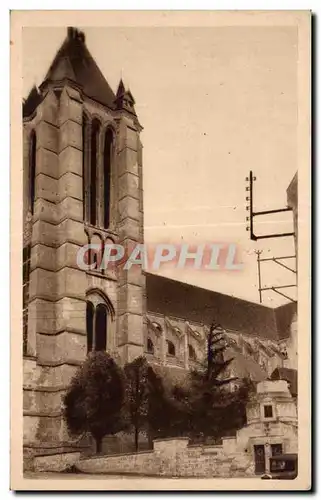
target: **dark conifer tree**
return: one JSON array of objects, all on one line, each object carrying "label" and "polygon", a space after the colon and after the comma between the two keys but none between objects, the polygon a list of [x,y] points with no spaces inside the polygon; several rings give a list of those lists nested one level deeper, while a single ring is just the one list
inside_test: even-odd
[{"label": "dark conifer tree", "polygon": [[229,384],[234,381],[238,380],[237,377],[227,377],[227,370],[233,358],[225,359],[224,355],[227,345],[225,339],[225,332],[220,325],[212,323],[207,339],[207,355],[204,365],[196,370],[192,370],[189,375],[189,385],[183,389],[176,386],[173,391],[174,407],[174,415],[173,420],[177,426],[181,426],[181,432],[187,434],[193,438],[204,440],[208,438],[219,438],[228,433],[232,433],[245,424],[245,409],[250,387],[249,381],[238,381],[239,388],[235,391],[231,391]]}]

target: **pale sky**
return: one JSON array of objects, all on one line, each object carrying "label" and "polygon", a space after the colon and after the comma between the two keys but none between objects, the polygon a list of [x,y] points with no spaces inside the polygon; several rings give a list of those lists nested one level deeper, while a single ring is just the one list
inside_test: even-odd
[{"label": "pale sky", "polygon": [[[136,112],[144,129],[141,135],[143,147],[145,243],[202,243],[232,242],[240,249],[244,270],[237,272],[209,271],[162,269],[162,274],[179,280],[253,301],[259,302],[255,248],[263,248],[262,258],[294,254],[293,239],[262,240],[258,243],[251,242],[246,227],[245,179],[251,168],[256,176],[254,206],[258,210],[286,207],[286,190],[297,169],[297,30],[293,27],[259,27],[156,28],[96,28],[78,27],[85,31],[88,48],[114,92],[121,76],[136,100]],[[23,63],[23,91],[25,97],[33,84],[40,85],[58,49],[66,36],[66,28],[25,28],[23,35],[24,52]],[[272,263],[262,265],[262,286],[295,283],[295,275]],[[256,233],[292,231],[292,213],[267,218],[265,223],[256,226]],[[264,304],[274,306],[284,303],[283,299],[272,292],[263,292]],[[289,294],[295,298],[294,289],[288,289]]]}]

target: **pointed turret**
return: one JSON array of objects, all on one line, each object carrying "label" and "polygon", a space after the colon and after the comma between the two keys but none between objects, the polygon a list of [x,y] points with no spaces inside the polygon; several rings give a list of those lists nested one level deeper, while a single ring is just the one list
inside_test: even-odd
[{"label": "pointed turret", "polygon": [[68,27],[67,32],[67,37],[58,51],[40,88],[43,89],[48,85],[52,85],[56,87],[60,87],[67,81],[74,84],[88,97],[110,108],[114,108],[115,95],[97,65],[90,53],[86,45],[85,34],[76,28]]},{"label": "pointed turret", "polygon": [[135,103],[135,101],[132,94],[130,90],[126,90],[122,78],[119,83],[115,101],[116,107],[119,110],[125,110],[130,113],[136,116],[136,112],[134,107]]},{"label": "pointed turret", "polygon": [[24,100],[23,101],[23,117],[25,117],[30,116],[39,104],[40,103],[42,98],[40,93],[37,88],[35,84],[29,93],[28,97]]},{"label": "pointed turret", "polygon": [[125,92],[125,88],[122,78],[119,83],[116,95],[116,100],[117,100],[123,96]]}]

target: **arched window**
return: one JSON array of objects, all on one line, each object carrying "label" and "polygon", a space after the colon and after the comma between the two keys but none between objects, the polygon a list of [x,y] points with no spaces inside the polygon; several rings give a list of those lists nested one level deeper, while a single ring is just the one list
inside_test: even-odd
[{"label": "arched window", "polygon": [[[101,226],[108,230],[110,225],[111,205],[111,179],[114,137],[113,130],[108,127],[103,138],[100,120],[95,118],[91,121],[84,112],[82,125],[83,173],[83,216],[84,220],[94,226]],[[99,145],[103,143],[103,148]]]},{"label": "arched window", "polygon": [[90,208],[89,221],[91,225],[96,225],[97,221],[97,153],[99,149],[99,136],[100,124],[97,119],[92,122],[91,132],[90,151],[90,205],[89,203]]},{"label": "arched window", "polygon": [[34,213],[35,191],[36,166],[36,134],[34,130],[33,130],[30,137],[30,154],[29,158],[30,166],[29,165],[30,171],[30,209],[32,214]]},{"label": "arched window", "polygon": [[196,354],[194,347],[190,344],[188,346],[189,359],[196,361],[195,360],[197,359]]},{"label": "arched window", "polygon": [[151,354],[154,354],[154,345],[151,339],[149,337],[147,340],[147,352]]},{"label": "arched window", "polygon": [[83,113],[82,132],[82,150],[83,154],[82,155],[82,180],[83,208],[83,220],[87,220],[88,208],[87,182],[87,174],[86,169],[87,161],[86,163],[87,153],[87,141],[88,121],[87,116]]},{"label": "arched window", "polygon": [[175,356],[175,347],[173,343],[174,342],[172,342],[168,340],[166,341],[167,343],[167,353],[168,355]]},{"label": "arched window", "polygon": [[110,326],[112,329],[112,324],[115,318],[115,312],[112,304],[107,296],[101,290],[93,288],[86,294],[88,298],[87,302],[86,315],[87,341],[87,352],[94,351],[107,351],[107,337]]},{"label": "arched window", "polygon": [[86,309],[86,321],[87,341],[87,352],[88,352],[92,351],[93,347],[93,330],[94,310],[94,306],[91,302],[87,302]]},{"label": "arched window", "polygon": [[106,132],[105,136],[104,151],[104,201],[103,205],[104,215],[103,222],[104,220],[104,226],[107,230],[109,228],[110,220],[110,184],[111,174],[112,152],[113,138],[113,134],[110,128]]},{"label": "arched window", "polygon": [[95,351],[106,351],[107,337],[107,308],[105,304],[98,304],[96,308],[95,315]]}]

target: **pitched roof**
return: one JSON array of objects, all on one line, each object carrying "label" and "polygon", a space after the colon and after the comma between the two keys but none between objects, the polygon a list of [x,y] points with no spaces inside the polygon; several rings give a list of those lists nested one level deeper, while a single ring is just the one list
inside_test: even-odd
[{"label": "pitched roof", "polygon": [[221,324],[224,329],[237,331],[247,334],[273,340],[288,336],[290,322],[297,304],[287,304],[281,308],[274,309],[231,296],[191,285],[146,272],[147,311],[180,318],[201,324],[210,325],[213,320]]},{"label": "pitched roof", "polygon": [[294,317],[297,311],[297,304],[293,302],[290,302],[279,307],[275,309],[276,322],[279,333],[279,339],[290,337],[291,329],[291,325]]},{"label": "pitched roof", "polygon": [[115,95],[90,53],[85,42],[85,35],[81,32],[74,28],[68,28],[68,33],[67,37],[58,51],[51,65],[42,85],[47,82],[60,82],[66,79],[73,82],[78,85],[86,96],[110,108],[114,108]]},{"label": "pitched roof", "polygon": [[262,381],[266,379],[268,375],[254,359],[250,356],[246,356],[243,354],[232,348],[227,348],[224,355],[225,359],[234,358],[229,366],[229,367],[238,378],[248,378],[254,382],[258,382]]},{"label": "pitched roof", "polygon": [[[250,357],[244,355],[232,349],[226,349],[226,359],[234,358],[229,366],[233,371],[233,375],[239,378],[239,379],[248,378],[255,382],[259,382],[267,379],[268,374],[261,368],[259,364]],[[151,364],[156,373],[162,377],[166,387],[169,388],[178,385],[182,387],[189,385],[189,374],[190,372],[184,369],[176,367],[173,365],[162,366],[152,363]]]}]

